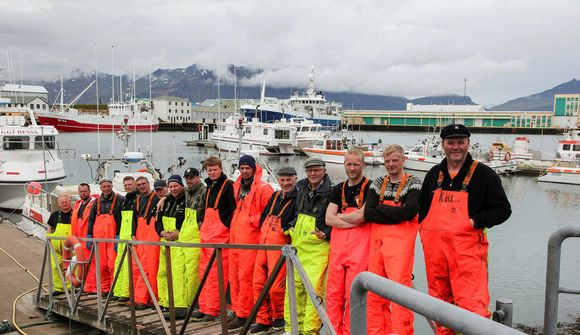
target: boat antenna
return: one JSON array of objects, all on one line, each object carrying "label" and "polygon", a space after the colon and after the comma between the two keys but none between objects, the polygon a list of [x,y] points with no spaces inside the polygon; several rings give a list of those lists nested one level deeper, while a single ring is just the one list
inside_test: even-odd
[{"label": "boat antenna", "polygon": [[94,46],[95,58],[95,71],[96,93],[96,99],[97,105],[96,103],[97,124],[98,142],[97,140],[98,146],[98,157],[100,158],[101,153],[100,136],[100,122],[99,103],[100,105],[99,97],[99,93],[98,72],[98,60],[97,45],[95,42]]},{"label": "boat antenna", "polygon": [[[217,79],[217,93],[218,113],[218,121],[217,119],[216,125],[219,131],[219,125],[221,121],[221,102],[220,81],[220,68],[219,70],[220,65],[219,52],[218,50],[217,59],[217,67],[216,71]],[[219,137],[218,140],[218,158],[221,154],[221,137]]]},{"label": "boat antenna", "polygon": [[[113,108],[115,108],[114,103],[115,103],[114,96],[115,91],[114,86],[115,79],[114,70],[114,45],[112,45],[112,53],[111,51],[112,57],[112,96],[111,103],[113,106]],[[114,124],[111,125],[112,144],[111,148],[112,152],[111,157],[115,158],[114,157],[114,155],[115,149],[114,151],[115,137]]]},{"label": "boat antenna", "polygon": [[[148,57],[149,77],[149,108],[150,116],[156,118],[157,116],[153,113],[152,94],[152,90],[151,61],[150,57]],[[152,126],[150,129],[150,147],[149,151],[150,155],[150,159],[153,160],[153,142],[152,138],[153,128]]]},{"label": "boat antenna", "polygon": [[[137,110],[137,115],[141,116],[140,108],[139,107],[136,103],[136,89],[135,82],[136,84],[135,75],[135,49],[133,48],[132,50],[133,80],[132,95],[131,102]],[[137,124],[135,124],[134,127],[135,134],[134,141],[134,151],[137,151]]]},{"label": "boat antenna", "polygon": [[463,103],[465,106],[466,102],[466,90],[467,82],[467,78],[464,78],[464,86],[463,99]]},{"label": "boat antenna", "polygon": [[59,95],[60,97],[60,105],[61,113],[65,112],[64,111],[64,87],[62,73],[60,76],[60,82],[61,86]]},{"label": "boat antenna", "polygon": [[19,47],[18,51],[19,55],[20,81],[20,93],[22,102],[24,105],[24,94],[23,92],[24,90],[22,86],[23,86],[23,80],[22,61],[21,50]]},{"label": "boat antenna", "polygon": [[112,86],[112,90],[111,103],[114,103],[115,99],[114,100],[115,93],[114,84],[115,86],[114,80],[115,82],[114,65],[114,45],[112,45],[111,48],[111,61],[112,67],[111,74]]}]

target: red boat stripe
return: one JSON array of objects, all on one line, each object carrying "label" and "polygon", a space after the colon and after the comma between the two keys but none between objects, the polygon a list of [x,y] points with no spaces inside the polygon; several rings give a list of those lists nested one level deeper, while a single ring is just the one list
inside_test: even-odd
[{"label": "red boat stripe", "polygon": [[20,175],[20,172],[7,172],[7,175]]}]

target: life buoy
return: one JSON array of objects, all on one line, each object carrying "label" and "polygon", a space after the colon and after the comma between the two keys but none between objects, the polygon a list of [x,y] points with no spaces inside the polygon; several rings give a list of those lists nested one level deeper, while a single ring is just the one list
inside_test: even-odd
[{"label": "life buoy", "polygon": [[[80,287],[85,278],[86,274],[86,257],[82,245],[76,236],[68,236],[64,242],[62,258],[63,257],[64,268],[66,272],[66,279],[75,287]],[[72,256],[72,250],[74,250],[74,256]]]},{"label": "life buoy", "polygon": [[504,161],[506,161],[506,162],[511,160],[511,154],[510,152],[506,152],[506,154],[504,156]]},{"label": "life buoy", "polygon": [[138,172],[146,172],[149,170],[146,168],[141,168],[136,171]]}]

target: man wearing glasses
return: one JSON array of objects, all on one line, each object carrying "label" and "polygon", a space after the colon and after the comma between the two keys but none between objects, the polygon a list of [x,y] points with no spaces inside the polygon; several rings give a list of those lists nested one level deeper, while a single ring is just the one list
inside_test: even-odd
[{"label": "man wearing glasses", "polygon": [[[328,266],[329,246],[331,227],[326,224],[325,220],[326,210],[328,206],[331,187],[331,182],[326,170],[324,161],[317,158],[310,158],[305,161],[304,166],[307,177],[297,183],[298,193],[296,207],[295,220],[291,224],[290,234],[292,241],[292,246],[296,248],[298,257],[305,270],[310,281],[313,285],[317,295],[321,300],[324,295],[324,283]],[[298,274],[295,269],[296,291],[296,298],[299,328],[299,332],[305,334],[318,334],[321,327],[321,321],[313,303],[308,295]],[[291,331],[289,296],[287,291],[285,303],[286,332]]]}]

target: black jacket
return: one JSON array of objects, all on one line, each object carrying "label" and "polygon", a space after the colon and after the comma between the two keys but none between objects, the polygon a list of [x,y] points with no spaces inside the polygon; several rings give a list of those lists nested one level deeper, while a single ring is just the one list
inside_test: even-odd
[{"label": "black jacket", "polygon": [[[138,223],[138,217],[146,217],[146,223],[149,224],[152,217],[153,217],[157,214],[156,207],[159,200],[158,196],[153,190],[149,195],[145,196],[139,194],[135,201],[135,211],[133,216],[133,220],[132,235],[135,236],[137,231]],[[147,214],[145,212],[147,206],[147,203],[151,197],[152,197]],[[137,199],[139,205],[137,208]]]},{"label": "black jacket", "polygon": [[[226,175],[222,173],[222,174],[214,183],[210,178],[206,178],[205,181],[207,188],[206,192],[209,192],[209,196],[204,199],[205,207],[207,213],[207,208],[213,208],[218,194],[221,187],[224,182],[227,183],[222,192],[217,209],[220,219],[225,226],[229,228],[234,211],[236,207],[236,202],[234,194],[233,181],[228,179]],[[205,212],[204,214],[204,220],[205,218]],[[207,203],[205,202],[207,198]]]},{"label": "black jacket", "polygon": [[[483,163],[479,163],[476,168],[467,189],[468,193],[468,207],[469,217],[474,220],[475,227],[480,229],[493,227],[506,221],[512,213],[510,204],[501,183],[500,179],[494,171]],[[437,180],[439,175],[439,171],[443,171],[444,177],[442,185],[443,190],[461,191],[462,187],[462,183],[474,159],[468,154],[466,161],[455,178],[452,180],[448,172],[446,157],[440,164],[435,166],[429,171],[425,177],[418,203],[419,205],[419,223],[426,217],[431,205],[433,194],[437,187]]]},{"label": "black jacket", "polygon": [[[88,230],[87,234],[93,236],[93,228],[97,215],[104,214],[109,214],[115,194],[114,191],[109,198],[106,198],[101,195],[96,200],[91,209],[91,213],[89,215],[89,223]],[[116,235],[119,235],[121,222],[121,206],[125,198],[121,195],[117,194],[117,199],[116,199],[112,213],[116,224]],[[100,201],[100,213],[97,213],[97,209],[98,205],[97,201]]]},{"label": "black jacket", "polygon": [[326,225],[325,220],[326,210],[329,204],[330,200],[331,182],[329,176],[325,175],[323,181],[315,191],[313,196],[310,200],[309,193],[309,183],[307,178],[300,180],[297,184],[298,193],[297,198],[297,202],[295,214],[295,218],[291,224],[291,226],[295,226],[298,214],[304,214],[314,216],[316,219],[316,226],[317,230],[322,231],[325,235],[327,240],[330,240],[330,236],[332,227]]},{"label": "black jacket", "polygon": [[164,231],[163,222],[163,216],[171,217],[176,219],[176,229],[179,230],[181,229],[183,222],[185,218],[185,210],[186,206],[185,195],[184,193],[177,198],[172,197],[174,196],[167,197],[163,207],[162,211],[158,212],[156,224],[156,231],[161,238],[161,232]]},{"label": "black jacket", "polygon": [[274,192],[271,197],[263,211],[260,218],[260,225],[262,225],[267,216],[269,212],[273,202],[275,202],[274,206],[272,210],[272,215],[278,215],[281,210],[288,202],[292,201],[292,203],[287,207],[282,215],[281,220],[281,228],[285,231],[291,227],[290,223],[294,220],[295,216],[296,199],[298,193],[296,187],[292,191],[283,198],[282,197],[282,191]]}]

